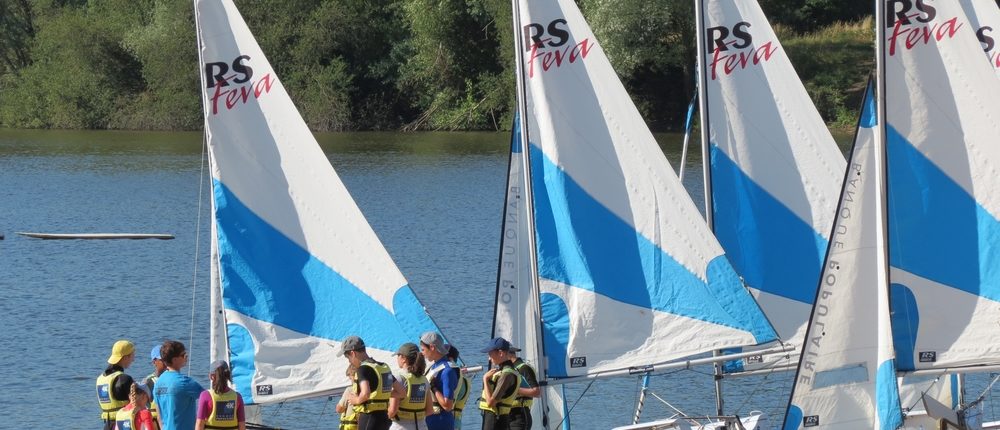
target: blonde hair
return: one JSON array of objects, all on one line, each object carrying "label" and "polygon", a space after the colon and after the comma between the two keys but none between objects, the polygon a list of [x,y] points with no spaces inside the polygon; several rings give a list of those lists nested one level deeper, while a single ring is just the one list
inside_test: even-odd
[{"label": "blonde hair", "polygon": [[[139,411],[146,408],[146,404],[150,400],[148,395],[145,390],[140,389],[138,383],[134,382],[130,385],[129,397],[129,401],[132,406],[131,414],[131,418],[134,420]],[[138,395],[146,396],[146,402],[142,403],[138,402]]]}]

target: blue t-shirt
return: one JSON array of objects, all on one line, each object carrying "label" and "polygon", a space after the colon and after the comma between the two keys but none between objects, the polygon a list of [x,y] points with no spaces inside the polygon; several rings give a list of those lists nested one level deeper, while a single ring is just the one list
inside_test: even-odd
[{"label": "blue t-shirt", "polygon": [[173,370],[168,370],[161,374],[155,383],[153,395],[159,409],[159,414],[163,424],[163,430],[193,430],[195,426],[195,420],[197,409],[197,401],[203,389],[198,383],[188,376]]},{"label": "blue t-shirt", "polygon": [[[441,393],[444,398],[454,400],[457,393],[457,389],[459,382],[459,376],[458,369],[451,366],[446,356],[441,358],[431,365],[430,369],[433,371],[441,366],[442,369],[436,373],[431,382],[431,391]],[[454,430],[454,417],[452,411],[446,411],[442,409],[440,413],[428,416],[424,419],[429,430]]]}]

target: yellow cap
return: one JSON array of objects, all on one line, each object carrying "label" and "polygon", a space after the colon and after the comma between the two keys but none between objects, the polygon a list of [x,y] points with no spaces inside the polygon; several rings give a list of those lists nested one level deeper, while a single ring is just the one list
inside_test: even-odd
[{"label": "yellow cap", "polygon": [[122,358],[130,354],[134,353],[134,347],[133,343],[127,340],[118,340],[114,345],[112,349],[112,353],[107,362],[110,364],[116,364],[120,362]]}]

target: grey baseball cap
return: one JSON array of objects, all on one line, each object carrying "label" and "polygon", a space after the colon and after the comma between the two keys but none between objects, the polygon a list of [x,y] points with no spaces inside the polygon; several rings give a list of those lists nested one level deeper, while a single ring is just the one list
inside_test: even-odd
[{"label": "grey baseball cap", "polygon": [[436,332],[430,331],[422,334],[420,338],[420,342],[426,345],[432,346],[439,352],[445,355],[448,351],[445,346],[444,341],[441,335]]},{"label": "grey baseball cap", "polygon": [[356,336],[348,336],[342,343],[342,347],[340,355],[344,355],[348,352],[353,351],[364,350],[366,347],[364,341],[360,337]]}]

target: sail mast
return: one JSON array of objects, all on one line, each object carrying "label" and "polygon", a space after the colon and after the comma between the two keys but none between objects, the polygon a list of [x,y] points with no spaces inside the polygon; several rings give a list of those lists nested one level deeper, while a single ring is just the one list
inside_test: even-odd
[{"label": "sail mast", "polygon": [[[520,137],[521,153],[521,167],[523,188],[522,192],[525,218],[527,235],[529,267],[529,277],[532,305],[538,317],[525,323],[533,324],[536,335],[534,339],[536,356],[532,357],[537,365],[537,379],[545,381],[548,377],[548,361],[545,354],[540,295],[540,285],[535,238],[534,203],[531,171],[529,131],[524,61],[525,41],[522,35],[520,0],[512,0],[512,23],[513,27],[516,80],[516,98],[517,108],[520,113]],[[544,387],[538,400],[542,428],[548,429],[548,396]]]},{"label": "sail mast", "polygon": [[[209,348],[209,361],[224,360],[228,361],[228,345],[219,270],[219,252],[215,219],[215,198],[209,198],[210,204],[210,272],[209,315],[210,319]],[[198,75],[202,88],[206,87],[205,75],[201,71],[204,66],[202,31],[199,9],[195,0],[194,5],[194,14],[196,25],[196,40],[199,60],[198,67]],[[207,115],[203,115],[203,156],[201,166],[204,170],[206,157],[208,161],[208,174],[210,178],[213,165],[207,137],[208,127]],[[202,91],[198,91],[201,94],[203,113],[207,112],[207,102]],[[205,172],[203,170],[199,180],[204,181]],[[201,217],[199,209],[199,227],[200,232]],[[202,197],[199,191],[199,208]],[[195,241],[201,241],[200,233]],[[209,187],[214,189],[214,185],[210,182]]]},{"label": "sail mast", "polygon": [[[695,10],[697,63],[696,72],[698,76],[698,81],[696,87],[700,117],[700,136],[702,155],[705,207],[705,219],[710,230],[714,233],[714,223],[709,133],[709,116],[707,91],[708,91],[705,54],[708,48],[705,38],[704,0],[695,0]],[[722,392],[723,365],[720,361],[713,364],[714,382],[716,397],[716,412],[719,416],[724,414],[724,404]],[[713,356],[721,356],[721,351],[714,351]]]}]

